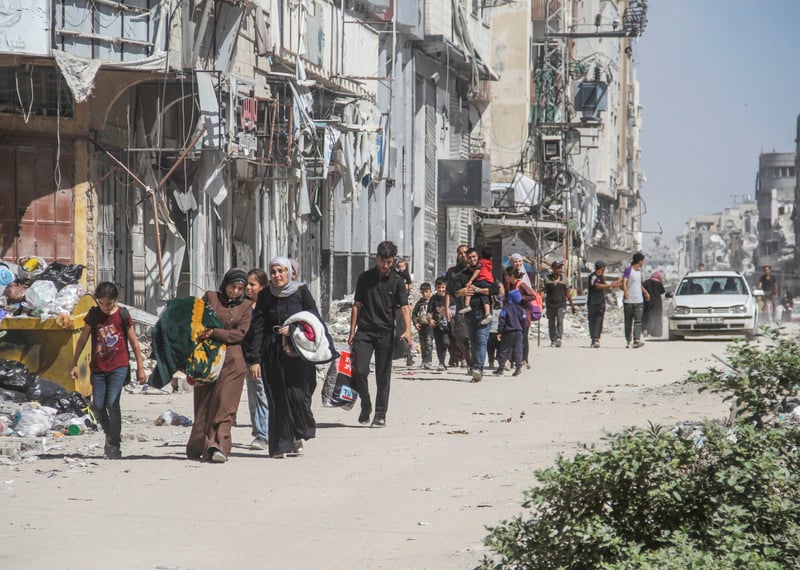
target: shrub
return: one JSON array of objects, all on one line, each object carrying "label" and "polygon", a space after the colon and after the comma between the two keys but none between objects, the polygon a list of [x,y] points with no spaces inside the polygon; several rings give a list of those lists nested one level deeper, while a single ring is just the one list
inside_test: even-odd
[{"label": "shrub", "polygon": [[713,367],[704,372],[694,372],[690,374],[690,381],[701,384],[700,391],[710,390],[714,393],[726,393],[725,401],[733,400],[732,412],[733,418],[761,425],[773,418],[776,413],[785,409],[788,400],[796,395],[800,386],[800,344],[797,338],[786,337],[780,328],[773,328],[765,331],[769,341],[765,347],[751,341],[738,340],[730,344],[727,349],[730,361],[728,368],[722,369]]},{"label": "shrub", "polygon": [[800,465],[797,443],[800,439],[800,429],[791,425],[778,425],[763,429],[744,423],[729,429],[709,422],[702,425],[703,438],[691,441],[654,425],[648,429],[632,428],[612,438],[606,450],[588,449],[571,459],[560,458],[555,467],[536,472],[540,484],[527,492],[523,506],[530,511],[529,516],[515,518],[490,529],[485,542],[496,554],[483,560],[480,568],[585,569],[610,568],[781,568],[800,560]]}]

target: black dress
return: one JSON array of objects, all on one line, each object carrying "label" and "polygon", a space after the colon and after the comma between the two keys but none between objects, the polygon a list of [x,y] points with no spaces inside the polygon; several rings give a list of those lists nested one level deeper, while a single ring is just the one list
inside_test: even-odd
[{"label": "black dress", "polygon": [[665,292],[662,282],[652,279],[648,279],[643,283],[643,287],[649,292],[650,299],[644,301],[643,322],[643,331],[646,331],[649,336],[656,337],[661,337],[663,334],[663,321],[662,314],[663,310],[662,301],[662,296]]},{"label": "black dress", "polygon": [[270,456],[292,452],[295,439],[311,439],[315,437],[316,426],[311,407],[311,399],[316,386],[316,366],[297,356],[290,356],[283,348],[282,336],[275,332],[276,328],[281,327],[288,317],[302,311],[309,311],[320,317],[315,302],[307,287],[301,286],[297,292],[285,298],[275,297],[267,287],[260,292],[253,315],[250,333],[245,342],[245,357],[248,364],[261,363],[262,375],[269,406],[269,422],[268,431]]}]

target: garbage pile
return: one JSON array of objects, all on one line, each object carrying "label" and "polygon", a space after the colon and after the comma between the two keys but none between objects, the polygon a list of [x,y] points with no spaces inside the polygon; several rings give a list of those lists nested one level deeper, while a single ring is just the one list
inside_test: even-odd
[{"label": "garbage pile", "polygon": [[0,318],[7,316],[31,316],[45,320],[51,318],[64,318],[69,316],[80,298],[86,293],[78,283],[85,266],[78,264],[63,264],[56,261],[49,265],[41,258],[36,256],[19,257],[17,264],[0,262],[0,285],[2,292],[0,299]]},{"label": "garbage pile", "polygon": [[53,432],[71,435],[83,434],[87,428],[96,429],[97,425],[86,400],[80,393],[68,390],[57,384],[31,373],[25,365],[19,362],[0,358],[0,436],[38,437]]}]

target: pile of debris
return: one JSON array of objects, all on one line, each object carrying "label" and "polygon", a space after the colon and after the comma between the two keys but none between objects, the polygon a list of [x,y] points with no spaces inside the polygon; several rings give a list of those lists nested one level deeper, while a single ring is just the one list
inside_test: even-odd
[{"label": "pile of debris", "polygon": [[48,265],[42,258],[35,256],[20,257],[17,264],[0,262],[0,285],[2,292],[0,299],[0,317],[25,315],[44,319],[53,318],[68,318],[80,298],[85,294],[85,290],[78,284],[83,272],[84,266],[79,264],[71,264],[67,265],[57,262]]}]

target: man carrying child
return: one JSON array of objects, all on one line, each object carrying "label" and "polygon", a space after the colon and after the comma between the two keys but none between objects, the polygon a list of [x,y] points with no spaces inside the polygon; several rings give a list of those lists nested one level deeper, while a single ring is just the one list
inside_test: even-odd
[{"label": "man carrying child", "polygon": [[[469,271],[473,272],[466,286],[472,285],[477,288],[489,288],[494,282],[492,257],[493,253],[491,246],[484,246],[480,252],[480,259],[478,259],[477,251],[473,249],[468,252],[467,257],[469,264]],[[491,300],[489,295],[479,295],[483,309],[483,319],[479,322],[483,325],[491,323]],[[464,297],[464,305],[458,312],[465,313],[472,311],[470,305],[472,298],[472,294],[467,293]]]}]

